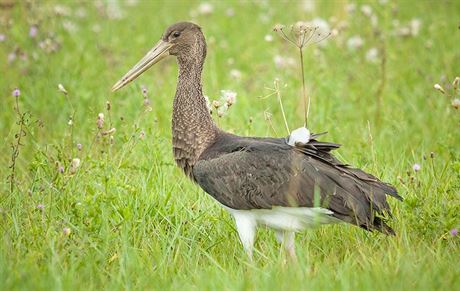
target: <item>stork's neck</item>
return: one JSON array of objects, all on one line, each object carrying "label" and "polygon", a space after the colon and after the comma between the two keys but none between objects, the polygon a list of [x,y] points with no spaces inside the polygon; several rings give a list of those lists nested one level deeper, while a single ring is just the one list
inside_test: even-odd
[{"label": "stork's neck", "polygon": [[201,75],[206,52],[205,46],[197,46],[192,54],[182,57],[178,55],[179,74],[175,98],[174,99],[172,124],[173,146],[173,150],[176,162],[185,172],[190,177],[193,166],[201,154],[208,146],[212,144],[217,134],[217,128],[214,123],[207,107],[205,98],[202,93]]}]

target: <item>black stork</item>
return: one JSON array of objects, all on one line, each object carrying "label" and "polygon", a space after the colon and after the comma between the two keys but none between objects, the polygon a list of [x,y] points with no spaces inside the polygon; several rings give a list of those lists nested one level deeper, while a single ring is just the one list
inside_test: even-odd
[{"label": "black stork", "polygon": [[332,155],[331,151],[339,147],[339,144],[317,141],[318,134],[312,134],[308,142],[291,145],[286,138],[254,137],[243,137],[228,133],[218,128],[211,117],[203,95],[201,78],[203,66],[207,51],[205,38],[199,26],[189,22],[179,22],[166,29],[159,42],[127,73],[113,86],[112,91],[116,91],[135,79],[157,62],[169,55],[176,56],[179,67],[179,73],[176,92],[174,97],[172,122],[173,152],[177,164],[187,176],[215,199],[233,215],[240,239],[247,254],[251,259],[257,226],[266,226],[275,230],[277,240],[283,245],[289,255],[295,258],[294,239],[295,233],[311,226],[344,221],[370,231],[378,231],[385,234],[394,235],[394,231],[384,222],[391,214],[386,198],[387,194],[402,200],[394,187],[361,170],[342,163]]}]

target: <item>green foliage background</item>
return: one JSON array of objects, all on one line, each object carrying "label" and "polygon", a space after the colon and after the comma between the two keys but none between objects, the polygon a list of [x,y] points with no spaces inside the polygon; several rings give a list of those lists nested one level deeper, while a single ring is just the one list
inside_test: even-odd
[{"label": "green foliage background", "polygon": [[[200,1],[141,1],[137,3],[105,1],[24,1],[6,0],[0,2],[0,31],[6,38],[0,45],[1,138],[0,153],[0,290],[131,289],[291,290],[298,289],[385,290],[421,289],[454,290],[459,288],[459,237],[450,235],[449,230],[460,227],[460,139],[459,134],[460,112],[451,106],[452,99],[433,89],[436,82],[452,93],[452,80],[459,75],[460,53],[460,2],[454,1],[382,1],[374,3],[343,1],[317,1],[312,11],[306,11],[304,1],[251,1],[211,2],[213,13],[200,13]],[[325,19],[333,28],[342,27],[338,35],[329,38],[323,47],[311,46],[305,50],[306,79],[312,102],[310,129],[315,132],[329,131],[323,139],[343,144],[337,155],[345,161],[368,171],[395,185],[406,200],[401,203],[392,200],[396,238],[368,233],[349,225],[327,226],[297,235],[298,264],[287,264],[271,232],[259,230],[254,263],[249,262],[241,248],[231,217],[175,167],[171,151],[170,120],[178,68],[172,58],[157,65],[128,87],[115,94],[110,94],[110,88],[157,40],[168,25],[180,20],[193,20],[201,25],[208,42],[208,53],[203,80],[205,94],[216,100],[223,88],[238,92],[237,102],[218,123],[223,129],[244,135],[285,135],[281,114],[275,97],[262,99],[277,77],[283,85],[282,94],[289,124],[293,128],[301,126],[302,117],[298,63],[281,68],[274,65],[274,56],[297,58],[296,50],[271,32],[276,23],[289,24],[318,17]],[[16,86],[22,91],[19,100],[25,131],[15,164],[16,175],[11,192],[11,145],[15,145],[20,127],[11,93]],[[397,33],[413,19],[421,20],[420,34],[401,38]],[[105,130],[116,128],[112,141],[97,130],[96,121],[99,111],[105,114]],[[363,48],[348,50],[347,39],[358,34],[364,41]],[[361,11],[362,5],[369,5],[378,19],[377,28]],[[366,52],[373,47],[381,50],[376,64],[366,61]],[[152,111],[144,107],[140,84],[147,85]],[[275,134],[265,119],[265,111],[271,112]],[[38,34],[34,38],[29,35],[31,25],[38,25]],[[70,161],[81,159],[81,166],[73,172]],[[60,82],[68,90],[67,97],[56,89]],[[377,99],[383,77],[384,85],[380,107]],[[241,78],[232,78],[231,70],[241,71]],[[411,170],[414,163],[422,165],[419,172]],[[123,18],[117,18],[113,7],[120,9]],[[356,4],[356,13],[349,12],[349,4]],[[380,63],[384,54],[386,63],[383,71]],[[263,40],[269,34],[273,35],[273,42]],[[106,100],[111,102],[110,113],[106,108]],[[46,52],[53,44],[57,51]]]}]

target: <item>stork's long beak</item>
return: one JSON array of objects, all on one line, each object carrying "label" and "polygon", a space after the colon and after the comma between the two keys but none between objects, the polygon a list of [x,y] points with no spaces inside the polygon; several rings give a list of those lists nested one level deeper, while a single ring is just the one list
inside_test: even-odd
[{"label": "stork's long beak", "polygon": [[160,40],[141,60],[122,77],[119,81],[114,84],[112,88],[112,93],[118,90],[126,85],[130,82],[134,80],[153,65],[160,61],[162,59],[169,55],[169,50],[172,46],[172,44],[166,41]]}]

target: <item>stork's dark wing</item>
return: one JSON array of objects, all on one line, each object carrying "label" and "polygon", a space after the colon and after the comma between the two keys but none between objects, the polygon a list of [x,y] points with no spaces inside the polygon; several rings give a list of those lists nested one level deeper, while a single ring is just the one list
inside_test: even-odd
[{"label": "stork's dark wing", "polygon": [[390,209],[386,199],[387,194],[400,198],[393,187],[362,171],[343,164],[330,154],[331,150],[340,146],[335,144],[320,142],[313,140],[304,146],[294,147],[287,145],[284,139],[262,138],[245,138],[226,134],[219,137],[214,145],[204,152],[193,168],[193,175],[196,182],[208,193],[225,206],[235,209],[269,209],[274,206],[295,207],[310,207],[319,206],[332,210],[334,217],[370,230],[374,229],[387,233],[393,233],[390,227],[386,225],[382,219],[385,215],[390,213]]}]

